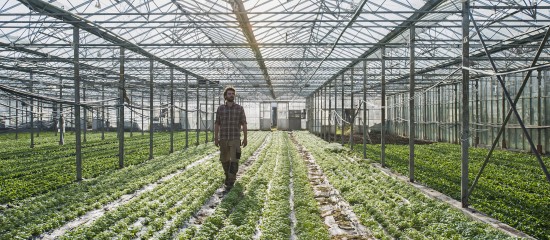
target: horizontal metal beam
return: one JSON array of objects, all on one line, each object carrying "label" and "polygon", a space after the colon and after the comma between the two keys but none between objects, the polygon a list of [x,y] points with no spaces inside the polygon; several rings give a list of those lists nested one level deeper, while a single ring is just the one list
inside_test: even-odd
[{"label": "horizontal metal beam", "polygon": [[[523,20],[506,20],[506,23],[501,22],[497,22],[487,26],[486,29],[511,28],[521,28],[540,27],[550,23],[550,19],[537,20],[537,23],[521,24],[526,22]],[[173,27],[167,26],[167,23],[150,23],[152,24],[130,25],[124,25],[108,26],[108,29],[112,30],[125,29],[155,29],[159,30],[164,29],[173,29]],[[43,22],[37,21],[32,21],[27,23],[19,22],[4,22],[0,21],[0,24],[5,24],[1,28],[20,29],[27,29],[36,28],[35,24],[44,24]],[[308,26],[284,25],[280,25],[270,24],[272,25],[258,26],[254,29],[290,29],[305,28]],[[455,24],[450,24],[453,22],[442,22],[435,26],[431,25],[419,26],[416,28],[428,28],[433,30],[440,28],[449,29],[456,28],[460,28],[460,26]],[[239,29],[239,26],[232,26],[210,25],[204,24],[206,25],[199,25],[193,26],[193,29]],[[373,29],[403,28],[402,26],[377,24],[379,25],[357,26],[350,28],[358,28],[362,29],[366,28]],[[316,26],[315,29],[334,29],[336,26]],[[61,30],[65,29],[67,30],[71,28],[70,26],[57,26],[54,28]],[[128,22],[126,24],[130,24],[133,22]],[[510,24],[515,22],[519,24]]]},{"label": "horizontal metal beam", "polygon": [[[380,39],[379,43],[388,43],[395,38],[402,34],[413,24],[423,17],[427,15],[426,11],[431,11],[445,0],[428,0],[419,10],[419,12],[413,14],[405,21],[400,22],[399,27],[392,29],[387,35]],[[331,81],[338,78],[340,76],[348,69],[362,62],[362,60],[357,60],[351,62],[348,66],[344,68],[340,71],[336,73],[326,82],[322,85],[316,89],[316,91],[320,89]],[[364,59],[378,51],[382,45],[377,45],[372,47],[363,53],[358,59]],[[307,97],[311,97],[310,96],[315,93],[313,92]]]},{"label": "horizontal metal beam", "polygon": [[[280,15],[299,15],[303,16],[308,15],[334,15],[338,14],[343,15],[356,13],[353,11],[293,11],[266,11],[258,12],[252,11],[246,13],[250,15],[269,15],[273,14]],[[196,16],[205,15],[209,16],[214,15],[221,15],[232,16],[236,13],[242,13],[240,12],[227,12],[205,11],[193,12],[187,11],[185,12],[170,12],[166,13],[160,12],[148,12],[147,15],[152,16]],[[143,13],[133,12],[120,12],[116,13],[102,12],[97,12],[95,13],[79,13],[80,16],[143,16]],[[403,10],[389,11],[381,10],[373,11],[363,10],[361,14],[388,14],[392,15],[399,14],[411,14],[419,12],[419,10],[409,10],[411,11]],[[460,14],[462,11],[425,11],[425,13],[437,13],[456,14]],[[17,13],[11,12],[9,13],[1,13],[0,16],[15,16],[28,15],[28,12]],[[62,16],[67,15],[63,13],[52,14],[50,15]]]},{"label": "horizontal metal beam", "polygon": [[[538,41],[543,38],[545,33],[544,31],[540,31],[540,32],[533,35],[528,35],[523,38],[519,38],[518,36],[512,37],[506,41],[511,42],[514,44],[518,44],[529,43]],[[453,60],[432,66],[420,71],[414,74],[423,74],[429,72],[434,71],[438,69],[451,67],[460,64],[462,61],[461,55]],[[485,51],[470,52],[470,56],[469,59],[486,56],[486,54],[490,54],[513,48],[507,45],[501,45],[489,46],[490,48]],[[409,78],[409,74],[406,74],[399,78],[389,80],[388,83],[399,82]],[[370,85],[368,89],[373,89],[377,88],[381,86],[379,83],[375,85]],[[487,57],[484,59],[488,61]],[[541,28],[540,30],[546,30]],[[536,29],[532,32],[537,31]]]},{"label": "horizontal metal beam", "polygon": [[[225,48],[246,48],[251,47],[245,43],[141,43],[140,46],[148,48],[151,47],[177,49],[178,47],[187,48],[224,47]],[[315,47],[330,47],[334,44],[328,43],[315,43],[260,43],[256,44],[257,47],[268,48],[292,48]],[[355,47],[386,46],[386,48],[407,48],[407,43],[377,43],[359,42],[357,43],[339,43],[335,45],[338,47]],[[71,48],[72,44],[66,43],[16,43],[18,44],[11,44],[16,47],[37,48]],[[438,40],[426,40],[427,43],[420,42],[418,45],[419,48],[459,48],[460,40],[451,40],[455,43],[432,43]],[[107,47],[117,48],[122,46],[131,47],[128,45],[123,44],[101,43],[96,43],[92,44],[88,43],[86,44],[82,44],[82,48],[99,48],[103,49]],[[535,46],[527,45],[515,45],[516,47],[529,48],[536,48]],[[473,48],[479,48],[480,44],[474,44]],[[492,42],[499,42],[498,39]]]},{"label": "horizontal metal beam", "polygon": [[[53,17],[61,20],[65,23],[70,23],[99,37],[114,44],[120,44],[125,46],[129,50],[142,55],[146,57],[182,72],[186,73],[195,78],[203,78],[203,77],[187,70],[147,51],[141,47],[131,42],[101,26],[95,23],[48,3],[40,0],[19,0],[22,4],[39,13],[49,15]],[[55,15],[60,13],[64,15]]]},{"label": "horizontal metal beam", "polygon": [[[194,61],[198,62],[209,61],[209,62],[216,61],[256,61],[255,58],[222,58],[165,58],[165,59],[173,62],[182,61]],[[43,58],[36,58],[22,57],[20,58],[11,58],[14,60],[29,62],[67,62],[64,60],[71,60],[72,58],[59,59]],[[301,62],[306,61],[320,61],[324,58],[262,58],[266,61]],[[339,62],[342,61],[346,62],[359,60],[377,62],[381,60],[377,58],[358,59],[360,58],[328,58],[324,60],[328,62],[333,61]],[[494,57],[493,59],[500,61],[530,61],[533,57],[528,56],[524,57]],[[415,57],[415,60],[420,61],[440,61],[453,59],[456,57]],[[80,62],[95,61],[102,61],[109,62],[118,60],[115,58],[104,57],[100,58],[80,58]],[[406,61],[410,59],[406,57],[388,57],[384,59],[391,61],[393,60]],[[131,62],[133,61],[144,62],[149,60],[146,58],[126,58],[125,61]],[[270,69],[275,69],[279,68],[286,69],[308,69],[304,67],[288,67],[270,67]],[[472,60],[477,61],[487,60],[485,57],[473,57]],[[550,61],[550,57],[542,57],[540,61]],[[257,69],[257,67],[244,67],[243,65],[242,69]],[[170,68],[155,68],[158,69],[168,69]],[[191,66],[187,69],[193,69]],[[342,69],[340,66],[336,69]],[[208,69],[212,69],[212,67],[208,67]]]},{"label": "horizontal metal beam", "polygon": [[[34,50],[1,42],[0,43],[0,47],[13,50],[19,52],[41,57],[42,58],[28,58],[31,59],[37,59],[56,62],[61,62],[73,65],[69,70],[71,70],[71,72],[67,73],[71,76],[65,76],[61,73],[53,74],[59,77],[66,79],[73,79],[72,72],[72,68],[74,67],[74,58],[64,58],[56,56],[51,55]],[[79,64],[82,71],[83,70],[92,69],[108,75],[109,74],[118,76],[119,72],[113,70],[95,66],[80,62]],[[127,75],[126,78],[129,79],[136,79],[142,81],[146,81],[134,76]],[[11,60],[16,61],[26,61],[18,58],[11,58]],[[33,60],[27,60],[31,62]],[[61,67],[57,69],[62,69]]]},{"label": "horizontal metal beam", "polygon": [[[206,21],[182,20],[153,20],[149,21],[145,20],[106,20],[102,21],[94,21],[95,24],[195,24],[199,23],[210,24],[226,24],[228,27],[233,26],[238,26],[239,22],[235,20],[210,20]],[[394,23],[398,25],[402,23],[456,23],[456,20],[452,19],[378,19],[374,20],[370,19],[356,19],[354,23]],[[323,22],[323,24],[336,23],[347,23],[350,20],[346,19],[339,20],[333,19],[314,20],[304,19],[287,20],[281,19],[279,20],[251,20],[250,23],[253,24],[267,23],[284,24],[309,23],[307,24]],[[0,23],[29,24],[39,23],[50,24],[80,24],[82,20],[74,19],[72,20],[63,21],[55,20],[39,20],[41,21],[27,20],[0,21]],[[70,18],[71,15],[52,15],[48,14],[48,16],[59,18]],[[489,23],[494,22],[494,19],[484,19],[478,21],[481,23]],[[505,20],[512,22],[525,22],[525,20]],[[364,27],[366,25],[356,25],[355,28]],[[419,25],[418,27],[427,27],[431,28],[434,26],[427,26]],[[405,26],[392,26],[392,27],[405,28]],[[367,25],[370,27],[375,27],[379,25]],[[262,27],[270,27],[265,25]]]},{"label": "horizontal metal beam", "polygon": [[[471,5],[470,8],[475,9],[479,9],[498,10],[524,10],[537,10],[550,9],[550,6],[541,6],[537,5],[529,6],[525,6],[511,5],[505,6],[499,5],[501,6],[480,5]],[[480,22],[477,20],[476,18],[476,22]]]}]

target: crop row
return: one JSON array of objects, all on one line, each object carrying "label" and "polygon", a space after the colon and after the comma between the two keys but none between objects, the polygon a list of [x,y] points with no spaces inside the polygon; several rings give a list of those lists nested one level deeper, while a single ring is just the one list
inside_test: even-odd
[{"label": "crop row", "polygon": [[[304,162],[298,155],[296,150],[291,144],[287,132],[278,132],[273,135],[273,139],[266,151],[261,153],[257,161],[251,165],[248,171],[237,181],[236,185],[216,209],[214,213],[203,222],[202,226],[188,229],[179,235],[179,239],[291,239],[291,230],[293,226],[291,222],[291,212],[295,210],[296,219],[295,234],[301,239],[329,239],[328,231],[322,222],[319,209],[308,181]],[[294,194],[294,207],[290,205],[291,181]],[[293,173],[291,178],[291,167]]]},{"label": "crop row", "polygon": [[[274,150],[280,153],[277,157],[275,170],[274,168],[272,177],[269,183],[263,206],[263,208],[258,212],[261,213],[260,224],[256,226],[256,231],[254,236],[259,236],[259,239],[289,239],[291,232],[291,222],[290,220],[291,208],[289,200],[290,196],[290,161],[288,152],[289,148],[284,140],[285,133],[278,133],[277,136],[279,143]],[[230,226],[226,226],[225,229],[234,229]],[[282,137],[284,141],[280,141]]]},{"label": "crop row", "polygon": [[[495,150],[476,187],[470,197],[469,202],[472,207],[530,235],[540,239],[550,239],[550,186],[534,155],[500,150]],[[461,151],[459,145],[444,143],[435,143],[435,144],[415,146],[415,181],[419,182],[456,199],[460,200],[461,158]],[[400,145],[386,145],[387,158],[386,163],[388,167],[404,175],[408,175],[408,157],[409,151],[408,146]],[[488,153],[488,149],[470,148],[469,152],[469,180],[473,181]],[[380,154],[379,145],[374,145],[368,148],[367,157],[371,159],[379,159]],[[550,166],[550,157],[543,157],[546,166]],[[363,154],[356,150],[355,154]]]},{"label": "crop row", "polygon": [[[66,142],[66,144],[61,146],[57,144],[57,140],[50,138],[54,144],[48,144],[38,145],[31,149],[26,145],[20,142],[16,145],[8,146],[4,146],[4,143],[0,143],[0,162],[4,164],[11,164],[17,157],[17,165],[22,164],[29,165],[42,163],[45,161],[53,161],[59,158],[71,155],[74,159],[75,149],[75,145],[74,141]],[[118,140],[115,133],[106,133],[105,140],[101,140],[100,133],[92,133],[90,138],[93,138],[82,144],[83,154],[90,153],[94,153],[108,149],[118,149]],[[155,155],[163,155],[168,154],[169,140],[169,134],[165,132],[154,133],[153,144],[163,143],[159,145],[160,149],[153,148]],[[133,149],[131,147],[138,145],[149,146],[149,134],[143,136],[139,135],[131,137],[126,132],[125,137],[125,148],[130,147],[126,154],[131,153]],[[185,138],[179,134],[174,134],[174,141],[175,149],[183,149]],[[201,144],[204,140],[204,136],[201,136]],[[195,140],[193,136],[191,143]],[[43,138],[48,138],[50,137],[40,137]]]},{"label": "crop row", "polygon": [[422,238],[469,239],[479,238],[490,239],[504,239],[508,236],[487,225],[469,218],[460,211],[445,203],[429,198],[413,187],[390,176],[371,166],[368,162],[351,159],[348,152],[338,153],[331,152],[324,149],[328,144],[321,139],[309,133],[301,132],[296,134],[297,140],[313,154],[317,163],[332,184],[350,204],[362,223],[372,232],[373,236],[379,239],[388,239],[399,238],[418,239]]},{"label": "crop row", "polygon": [[[69,184],[74,181],[76,171],[75,162],[75,147],[74,143],[61,146],[56,145],[39,147],[30,150],[27,146],[19,146],[19,148],[7,149],[2,150],[2,156],[0,162],[4,167],[0,171],[0,203],[6,203],[38,194]],[[82,152],[83,170],[83,178],[94,178],[106,171],[118,169],[118,142],[114,133],[108,133],[109,137],[103,140],[97,137],[97,132],[96,137],[84,144]],[[125,139],[125,166],[135,165],[148,160],[149,149],[148,145],[149,141],[148,136],[136,136]],[[169,154],[169,133],[157,133],[153,142],[154,157]],[[175,142],[175,149],[181,149],[185,143]],[[202,135],[200,140],[204,142],[204,135]]]},{"label": "crop row", "polygon": [[[143,194],[113,211],[109,212],[90,225],[76,229],[65,236],[66,239],[83,238],[97,238],[101,239],[118,237],[127,238],[153,238],[168,239],[194,214],[222,183],[223,175],[218,158],[214,157],[199,165],[187,170],[152,190]],[[243,151],[244,157],[250,156],[255,149],[259,146],[266,134],[262,133],[251,137],[251,145]]]},{"label": "crop row", "polygon": [[243,198],[239,204],[235,206],[234,210],[227,218],[223,225],[215,236],[218,239],[249,239],[253,237],[257,230],[257,224],[263,214],[262,210],[269,197],[270,190],[273,183],[280,175],[282,162],[279,155],[272,154],[270,157],[270,153],[280,152],[281,147],[280,134],[276,134],[274,140],[274,144],[269,150],[268,156],[274,160],[264,161],[264,169],[269,169],[269,172],[259,172],[255,177],[255,181],[251,182],[250,188],[243,192]]},{"label": "crop row", "polygon": [[[295,231],[298,239],[316,239],[321,240],[326,239],[330,239],[327,227],[324,225],[319,207],[319,203],[314,199],[314,194],[308,178],[308,170],[305,162],[299,154],[298,150],[294,144],[291,144],[290,139],[286,139],[287,143],[289,143],[289,147],[293,180],[294,206],[296,221]],[[285,139],[289,137],[285,135]]]},{"label": "crop row", "polygon": [[[0,239],[29,238],[59,227],[65,223],[90,211],[98,208],[121,197],[122,195],[132,193],[146,185],[157,181],[161,178],[187,166],[208,154],[214,153],[217,149],[213,144],[205,144],[194,147],[190,147],[188,150],[176,152],[168,156],[158,157],[146,162],[114,171],[109,171],[99,177],[67,185],[40,195],[19,201],[13,206],[0,210]],[[250,133],[252,137],[260,133]]]},{"label": "crop row", "polygon": [[214,213],[204,221],[201,227],[197,230],[195,227],[187,229],[179,235],[179,239],[211,239],[217,236],[227,236],[227,239],[248,239],[255,233],[256,223],[259,219],[270,179],[276,166],[277,159],[277,155],[275,150],[280,143],[277,133],[272,138],[271,142],[266,147],[267,150],[262,152],[256,161],[250,166],[245,175],[238,179],[235,185],[216,209]]},{"label": "crop row", "polygon": [[[2,149],[9,148],[17,148],[25,146],[29,149],[30,141],[30,132],[22,132],[17,135],[19,135],[18,139],[15,139],[15,133],[6,133],[0,134],[0,146]],[[58,146],[59,133],[48,131],[41,131],[39,136],[37,136],[35,131],[34,143],[34,147]],[[86,135],[86,142],[93,142],[101,139],[101,131],[88,131]],[[74,132],[68,130],[64,135],[65,144],[74,144],[76,139]],[[125,138],[129,138],[141,136],[146,136],[148,140],[149,132],[145,131],[142,135],[141,132],[125,132]],[[117,132],[104,132],[105,140],[117,140]],[[189,144],[195,145],[196,140],[196,131],[192,130],[189,133]],[[185,131],[180,130],[174,132],[174,137],[176,141],[179,138],[185,140]],[[169,135],[170,132],[166,131],[162,131],[160,132],[154,132],[154,136],[161,135]],[[82,143],[85,143],[84,139],[84,135],[82,132]],[[211,132],[209,132],[209,137],[212,137]],[[199,133],[203,134],[206,132],[202,131]]]}]

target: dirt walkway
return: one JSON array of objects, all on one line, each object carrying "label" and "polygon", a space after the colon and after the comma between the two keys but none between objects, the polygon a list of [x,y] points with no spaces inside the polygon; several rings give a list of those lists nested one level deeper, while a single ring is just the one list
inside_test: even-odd
[{"label": "dirt walkway", "polygon": [[306,163],[308,170],[308,175],[309,181],[313,188],[315,198],[318,202],[321,210],[321,216],[328,228],[332,239],[374,239],[366,227],[360,223],[356,215],[347,201],[340,196],[339,191],[332,186],[318,165],[317,165],[313,156],[307,149],[297,142],[291,134],[291,138],[293,142],[297,147],[300,154]]}]

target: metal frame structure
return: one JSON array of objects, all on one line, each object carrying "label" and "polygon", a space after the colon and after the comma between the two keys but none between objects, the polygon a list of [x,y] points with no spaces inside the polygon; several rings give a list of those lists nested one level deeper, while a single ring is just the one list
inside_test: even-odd
[{"label": "metal frame structure", "polygon": [[[212,100],[212,107],[223,86],[232,85],[238,88],[239,102],[296,101],[308,103],[308,129],[327,139],[336,141],[338,122],[333,121],[338,114],[343,120],[346,109],[363,108],[362,132],[366,134],[367,113],[368,101],[377,100],[382,132],[381,163],[384,167],[386,130],[395,122],[385,116],[403,104],[402,110],[408,109],[406,129],[410,138],[410,181],[414,181],[414,138],[420,130],[426,132],[427,126],[415,125],[415,121],[428,118],[414,111],[420,102],[426,104],[429,91],[438,89],[437,99],[442,97],[441,86],[450,85],[454,87],[454,141],[460,138],[463,154],[462,202],[467,207],[467,199],[477,181],[468,189],[468,150],[470,138],[470,102],[480,97],[469,89],[478,79],[496,77],[500,83],[504,98],[511,107],[493,144],[494,148],[512,113],[518,119],[532,151],[538,156],[537,149],[515,108],[531,72],[543,71],[550,67],[550,56],[547,45],[550,17],[545,10],[550,9],[550,0],[508,1],[395,0],[367,0],[261,1],[228,0],[215,2],[168,0],[111,1],[107,0],[8,0],[0,6],[0,98],[8,102],[9,116],[2,116],[8,120],[15,111],[15,127],[20,128],[20,112],[29,113],[31,127],[34,120],[35,106],[51,106],[51,118],[60,118],[56,113],[71,112],[77,135],[77,179],[81,180],[80,137],[80,108],[95,108],[97,116],[101,111],[103,131],[106,104],[110,100],[117,99],[119,140],[119,166],[123,168],[125,111],[132,109],[131,122],[140,109],[143,123],[144,110],[149,110],[150,152],[149,158],[153,158],[154,110],[160,106],[161,89],[170,89],[170,132],[174,131],[175,99],[185,99],[186,125],[190,114],[196,112],[198,122],[201,114],[199,99]],[[525,79],[515,99],[511,98],[503,76],[526,73]],[[440,106],[433,114],[439,125],[444,119]],[[538,160],[549,181],[550,177],[539,155]],[[86,87],[86,100],[81,98],[81,85]],[[355,94],[362,94],[362,102],[355,104]],[[189,102],[196,102],[197,110],[189,109]],[[186,126],[186,149],[189,144],[189,130]],[[30,104],[30,110],[21,108],[21,103]],[[403,101],[386,101],[402,96]],[[146,94],[149,101],[148,106],[143,105]],[[340,128],[344,131],[346,124],[342,119]],[[477,115],[480,102],[475,100]],[[539,112],[539,122],[546,121]],[[197,127],[196,144],[201,128]],[[40,99],[40,104],[35,105],[33,99]],[[353,118],[361,115],[352,110]],[[141,104],[130,101],[140,98]],[[352,133],[355,120],[350,121]],[[63,131],[59,142],[63,145]]]}]

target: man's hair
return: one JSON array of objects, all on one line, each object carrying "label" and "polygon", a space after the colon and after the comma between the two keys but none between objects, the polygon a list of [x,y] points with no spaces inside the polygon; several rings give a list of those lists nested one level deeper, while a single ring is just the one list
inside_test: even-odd
[{"label": "man's hair", "polygon": [[231,86],[227,86],[229,87],[226,87],[223,94],[224,98],[226,97],[227,93],[227,91],[234,91],[232,92],[236,93],[236,90]]}]

